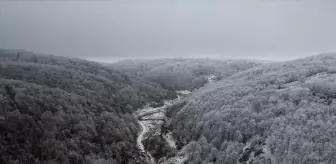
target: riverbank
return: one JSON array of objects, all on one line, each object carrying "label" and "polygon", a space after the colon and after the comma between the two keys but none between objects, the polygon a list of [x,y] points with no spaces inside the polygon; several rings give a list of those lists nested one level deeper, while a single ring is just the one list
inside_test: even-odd
[{"label": "riverbank", "polygon": [[[173,164],[182,164],[186,159],[183,153],[177,151],[175,141],[170,131],[165,134],[162,133],[162,129],[161,125],[167,120],[166,114],[166,110],[168,106],[172,105],[180,100],[184,97],[190,94],[190,91],[177,91],[178,97],[177,99],[166,101],[165,100],[163,105],[159,107],[153,107],[147,106],[137,112],[136,116],[138,117],[138,121],[141,127],[141,131],[138,136],[137,141],[137,145],[141,151],[148,155],[148,161],[152,164],[156,164],[157,162],[162,163],[166,163],[170,161],[174,161]],[[148,150],[146,149],[151,149],[152,153]],[[153,155],[154,154],[158,159],[156,159]]]}]

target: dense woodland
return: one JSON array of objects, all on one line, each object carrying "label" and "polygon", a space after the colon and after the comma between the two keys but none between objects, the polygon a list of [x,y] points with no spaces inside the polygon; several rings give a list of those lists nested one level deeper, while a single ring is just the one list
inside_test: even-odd
[{"label": "dense woodland", "polygon": [[225,61],[221,60],[203,59],[167,59],[145,60],[124,60],[111,64],[110,67],[121,71],[126,72],[140,76],[149,79],[162,85],[162,87],[172,90],[191,90],[199,88],[203,86],[207,83],[207,77],[210,75],[214,75],[218,79],[224,78],[232,75],[236,73],[250,68],[259,65],[259,62],[250,61],[244,60],[229,60]]},{"label": "dense woodland", "polygon": [[[163,127],[172,132],[179,149],[185,147],[188,153],[187,164],[334,164],[336,160],[336,55],[327,54],[290,61],[267,64],[242,60],[216,61],[205,59],[127,60],[108,65],[104,65],[80,59],[72,59],[47,55],[41,55],[24,51],[0,50],[0,163],[39,163],[54,164],[58,163],[89,164],[141,164],[145,163],[145,154],[140,152],[136,145],[136,138],[140,130],[137,120],[132,113],[143,105],[159,103],[166,99],[176,98],[175,91],[183,89],[194,90],[190,96],[169,107],[167,115],[170,119]],[[161,152],[150,152],[158,158],[174,154],[160,138],[151,137],[144,141],[148,151],[159,150]],[[206,85],[208,75],[215,75],[219,81]]]},{"label": "dense woodland", "polygon": [[213,84],[208,85],[194,92],[192,96],[170,108],[170,116],[173,120],[169,125],[180,147],[188,144],[190,154],[188,163],[197,164],[230,164],[235,163],[260,164],[334,164],[336,160],[336,84],[336,55],[326,54],[287,62],[269,64],[258,66],[231,76]]},{"label": "dense woodland", "polygon": [[140,127],[131,113],[142,105],[151,102],[156,102],[176,96],[169,91],[154,83],[137,76],[124,74],[102,66],[100,64],[79,59],[71,59],[47,55],[39,55],[24,51],[2,50],[0,54],[0,139],[0,145],[1,163],[75,163],[79,164],[86,163],[144,163],[144,156],[140,153],[134,144]]}]

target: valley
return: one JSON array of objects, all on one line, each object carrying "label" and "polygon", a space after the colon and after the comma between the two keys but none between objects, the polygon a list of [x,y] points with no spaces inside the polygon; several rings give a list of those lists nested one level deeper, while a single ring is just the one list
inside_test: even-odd
[{"label": "valley", "polygon": [[0,0],[0,164],[336,164],[336,0],[216,0],[212,1],[178,0],[109,0],[97,1],[49,0],[45,1],[27,0]]},{"label": "valley", "polygon": [[[183,156],[183,152],[178,151],[173,137],[170,132],[163,132],[162,126],[168,119],[165,114],[167,107],[172,105],[191,93],[188,91],[177,91],[177,98],[173,100],[168,100],[164,101],[164,105],[162,106],[153,108],[148,105],[139,111],[135,112],[135,115],[138,119],[138,121],[141,126],[141,130],[137,138],[137,145],[141,151],[146,153],[148,157],[151,164],[163,164],[167,163],[182,164],[187,158]],[[164,142],[168,143],[169,147],[176,152],[175,157],[171,157],[163,159],[164,160],[155,159],[149,151],[145,147],[143,143],[149,136],[156,136],[154,135],[164,138]]]},{"label": "valley", "polygon": [[217,61],[206,59],[168,59],[144,61],[123,61],[106,65],[84,60],[18,51],[2,50],[0,54],[0,130],[1,162],[17,164],[25,163],[50,164],[58,163],[77,164],[181,164],[189,163],[230,164],[333,164],[336,159],[336,125],[336,55],[324,54],[290,61],[273,63],[258,63],[242,60]]}]

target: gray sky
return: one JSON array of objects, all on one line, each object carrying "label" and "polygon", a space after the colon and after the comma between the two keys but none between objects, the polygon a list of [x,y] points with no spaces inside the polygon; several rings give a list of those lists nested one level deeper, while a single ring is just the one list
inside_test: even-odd
[{"label": "gray sky", "polygon": [[80,57],[94,60],[109,61],[126,58],[157,57],[196,57],[257,58],[267,60],[286,60],[326,52],[336,52],[336,0],[330,0],[198,0],[141,0],[108,0],[94,1],[86,0],[64,1],[40,0],[36,1],[30,0],[0,0],[0,48],[14,48],[65,56]]}]

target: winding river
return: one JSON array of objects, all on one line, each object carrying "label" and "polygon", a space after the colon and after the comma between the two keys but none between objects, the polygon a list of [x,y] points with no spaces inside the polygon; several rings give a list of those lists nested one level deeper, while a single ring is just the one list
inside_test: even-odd
[{"label": "winding river", "polygon": [[[160,126],[158,125],[162,125],[167,119],[166,115],[166,111],[167,107],[173,104],[190,93],[189,91],[178,91],[177,94],[178,94],[178,98],[173,100],[165,101],[164,100],[164,105],[159,107],[154,108],[149,106],[147,106],[137,112],[136,115],[138,117],[138,121],[141,126],[141,131],[138,136],[137,141],[137,145],[142,152],[146,153],[149,159],[150,163],[151,164],[156,164],[156,159],[146,150],[144,144],[143,146],[143,141],[148,137],[148,133],[155,133]],[[182,164],[187,158],[181,153],[176,153],[179,154],[175,157],[170,158],[165,161],[159,163],[162,164],[167,163]],[[175,141],[173,137],[169,131],[164,137],[164,138],[169,145],[174,149],[176,149],[176,146]]]},{"label": "winding river", "polygon": [[[167,107],[179,101],[183,98],[190,94],[191,92],[187,90],[183,90],[181,91],[177,91],[178,98],[171,100],[164,101],[164,105],[159,107],[153,108],[149,106],[149,105],[145,107],[137,112],[136,113],[137,118],[138,116],[138,121],[141,126],[141,131],[138,136],[137,141],[137,145],[142,152],[146,153],[149,159],[150,163],[151,164],[157,164],[156,160],[145,148],[145,147],[142,142],[148,137],[148,133],[156,133],[157,131],[164,122],[167,121],[166,112]],[[187,160],[186,151],[185,152],[186,147],[186,146],[177,152],[175,157],[172,157],[159,162],[158,164],[182,164]],[[163,137],[170,146],[172,148],[176,150],[176,144],[171,132],[166,133]],[[217,79],[216,75],[211,74],[206,77],[208,84],[214,83]]]}]

